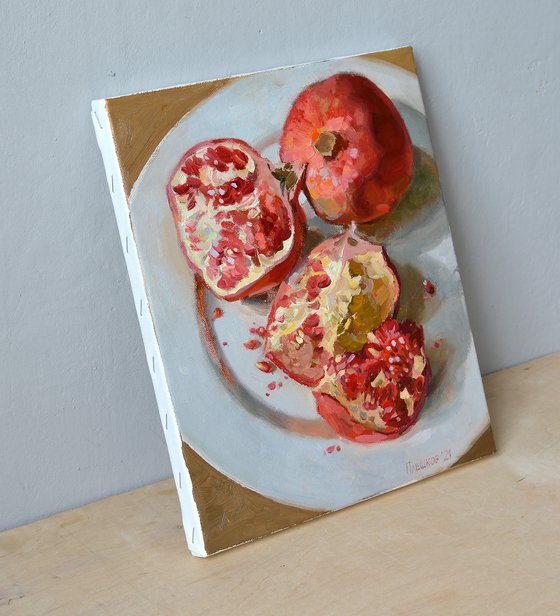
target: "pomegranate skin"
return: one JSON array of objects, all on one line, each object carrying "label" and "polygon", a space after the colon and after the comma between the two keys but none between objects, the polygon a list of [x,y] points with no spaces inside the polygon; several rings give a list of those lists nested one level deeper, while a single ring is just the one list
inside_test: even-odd
[{"label": "pomegranate skin", "polygon": [[355,74],[341,73],[311,85],[301,92],[291,108],[282,133],[280,154],[283,161],[301,169],[305,174],[303,190],[318,215],[331,223],[343,224],[351,222],[361,223],[370,222],[386,215],[397,205],[410,185],[413,175],[413,159],[412,144],[406,125],[392,101],[369,79]]}]

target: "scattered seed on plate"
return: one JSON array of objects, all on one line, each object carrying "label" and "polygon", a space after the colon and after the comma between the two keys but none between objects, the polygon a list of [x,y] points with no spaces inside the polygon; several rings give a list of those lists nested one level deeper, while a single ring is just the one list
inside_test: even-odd
[{"label": "scattered seed on plate", "polygon": [[223,308],[217,307],[213,310],[212,315],[212,320],[215,320],[222,317],[224,314]]},{"label": "scattered seed on plate", "polygon": [[265,373],[271,373],[275,371],[276,370],[276,366],[270,362],[265,360],[261,360],[263,361],[259,361],[255,364],[257,368],[261,371]]},{"label": "scattered seed on plate", "polygon": [[423,285],[425,292],[431,296],[435,294],[436,289],[434,283],[427,279],[423,279]]}]

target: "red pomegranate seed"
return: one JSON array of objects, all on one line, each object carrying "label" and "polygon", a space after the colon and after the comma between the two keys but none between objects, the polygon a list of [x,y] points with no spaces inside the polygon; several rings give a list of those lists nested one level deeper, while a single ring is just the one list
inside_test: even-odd
[{"label": "red pomegranate seed", "polygon": [[258,340],[254,339],[250,339],[244,343],[245,348],[249,349],[250,350],[254,350],[260,347],[262,343]]},{"label": "red pomegranate seed", "polygon": [[261,371],[265,373],[271,373],[275,371],[276,370],[276,366],[270,362],[265,360],[257,362],[256,363],[256,367]]},{"label": "red pomegranate seed", "polygon": [[319,288],[324,288],[328,287],[331,283],[331,279],[328,275],[328,274],[325,273],[316,277],[316,283]]},{"label": "red pomegranate seed", "polygon": [[251,334],[257,335],[261,337],[266,337],[266,328],[261,326],[259,327],[254,327],[249,330]]},{"label": "red pomegranate seed", "polygon": [[216,307],[212,313],[212,319],[215,320],[222,317],[224,313],[223,309],[219,307]]},{"label": "red pomegranate seed", "polygon": [[316,333],[318,333],[315,329],[319,325],[320,321],[320,316],[316,313],[311,313],[305,320],[302,325],[303,332],[307,335],[311,336]]},{"label": "red pomegranate seed", "polygon": [[435,290],[435,285],[429,280],[424,278],[423,282],[423,286],[425,291],[430,295],[434,295],[436,288]]},{"label": "red pomegranate seed", "polygon": [[186,194],[190,191],[190,187],[188,184],[184,183],[179,185],[173,186],[173,190],[176,194],[180,196],[184,196]]}]

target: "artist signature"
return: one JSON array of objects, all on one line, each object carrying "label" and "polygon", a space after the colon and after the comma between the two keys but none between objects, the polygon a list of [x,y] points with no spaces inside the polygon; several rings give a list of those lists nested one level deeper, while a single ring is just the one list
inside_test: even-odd
[{"label": "artist signature", "polygon": [[406,461],[406,472],[410,475],[420,472],[430,467],[438,465],[441,462],[446,462],[450,460],[452,455],[451,449],[444,449],[439,454],[435,454],[418,461],[412,461],[410,460]]}]

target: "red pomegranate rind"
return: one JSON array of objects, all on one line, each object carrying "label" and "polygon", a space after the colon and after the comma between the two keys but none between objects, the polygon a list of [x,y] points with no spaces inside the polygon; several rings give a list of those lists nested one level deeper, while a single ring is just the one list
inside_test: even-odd
[{"label": "red pomegranate rind", "polygon": [[333,356],[347,352],[360,351],[366,342],[368,333],[379,326],[384,320],[394,315],[398,309],[400,286],[397,274],[383,247],[372,243],[349,231],[326,240],[314,249],[285,282],[281,284],[269,314],[265,351],[268,358],[299,383],[309,386],[316,386],[324,376],[325,367]]},{"label": "red pomegranate rind", "polygon": [[336,400],[328,395],[315,391],[314,396],[316,400],[318,413],[338,435],[351,441],[368,444],[397,438],[399,434],[384,434],[370,429],[352,420],[345,408]]},{"label": "red pomegranate rind", "polygon": [[374,442],[370,438],[378,434],[398,436],[414,424],[425,402],[431,376],[431,370],[425,351],[422,327],[410,321],[399,323],[394,320],[388,320],[377,330],[370,334],[368,342],[360,353],[347,353],[332,359],[327,368],[325,376],[315,395],[318,403],[318,411],[337,433],[346,438],[361,442]]},{"label": "red pomegranate rind", "polygon": [[235,139],[218,139],[197,144],[186,153],[173,173],[167,188],[168,200],[172,211],[181,248],[191,268],[202,277],[207,287],[218,297],[231,301],[262,293],[277,285],[293,267],[301,251],[304,231],[303,216],[297,204],[297,187],[293,194],[293,205],[271,172],[268,161],[246,143]]},{"label": "red pomegranate rind", "polygon": [[413,176],[412,144],[405,123],[391,100],[372,82],[363,76],[341,73],[307,87],[295,101],[285,123],[281,141],[281,159],[298,167],[306,167],[304,190],[308,199],[319,216],[333,223],[368,222],[388,214],[400,200],[408,188]]}]

